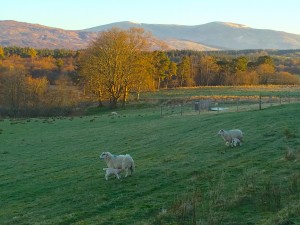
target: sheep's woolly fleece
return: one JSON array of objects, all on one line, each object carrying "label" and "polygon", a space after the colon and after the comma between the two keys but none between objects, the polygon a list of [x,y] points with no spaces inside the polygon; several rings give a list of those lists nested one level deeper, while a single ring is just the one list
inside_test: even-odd
[{"label": "sheep's woolly fleece", "polygon": [[129,154],[123,155],[114,155],[109,152],[104,152],[100,155],[100,159],[104,159],[106,163],[108,168],[119,169],[120,169],[127,172],[126,173],[125,177],[127,177],[129,174],[129,170],[131,175],[135,170],[135,166],[134,161],[130,155]]},{"label": "sheep's woolly fleece", "polygon": [[[238,139],[240,143],[241,142],[243,141],[243,133],[242,131],[238,129],[228,130],[221,129],[218,133],[218,135],[220,135],[223,139],[225,141],[226,145],[231,145],[234,139]],[[236,141],[237,143],[237,140]]]}]

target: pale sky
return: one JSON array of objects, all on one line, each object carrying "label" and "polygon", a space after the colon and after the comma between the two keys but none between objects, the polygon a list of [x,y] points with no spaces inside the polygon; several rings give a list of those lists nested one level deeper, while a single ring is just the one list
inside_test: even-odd
[{"label": "pale sky", "polygon": [[161,24],[198,25],[216,21],[237,23],[260,29],[270,29],[279,31],[283,31],[300,35],[300,0],[0,0],[0,20],[14,20],[22,22],[35,23],[47,26],[71,30],[75,30],[84,29],[116,22],[129,21],[140,23]]}]

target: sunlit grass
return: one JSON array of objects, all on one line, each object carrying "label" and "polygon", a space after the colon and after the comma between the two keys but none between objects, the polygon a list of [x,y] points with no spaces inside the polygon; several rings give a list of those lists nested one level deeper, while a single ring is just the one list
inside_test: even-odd
[{"label": "sunlit grass", "polygon": [[199,96],[203,97],[208,96],[206,97],[213,96],[224,96],[222,97],[231,96],[236,96],[234,97],[243,96],[273,96],[300,96],[300,86],[293,86],[267,85],[265,86],[261,85],[259,86],[223,86],[207,87],[185,88],[179,88],[171,90],[164,89],[154,92],[149,92],[141,94],[141,99],[146,99],[151,98],[155,99],[168,98],[180,98],[178,97],[185,98]]}]

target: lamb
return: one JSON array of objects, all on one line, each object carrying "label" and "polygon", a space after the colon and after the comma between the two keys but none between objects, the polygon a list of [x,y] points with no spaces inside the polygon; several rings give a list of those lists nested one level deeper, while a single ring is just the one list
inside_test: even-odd
[{"label": "lamb", "polygon": [[236,138],[233,138],[230,144],[231,146],[232,147],[241,146],[241,143],[240,139]]},{"label": "lamb", "polygon": [[120,179],[119,173],[123,170],[119,169],[107,168],[103,168],[104,171],[106,171],[105,178],[107,180],[109,179],[107,178],[111,175],[114,175],[118,178],[116,179]]},{"label": "lamb", "polygon": [[243,135],[242,131],[238,129],[228,130],[221,129],[218,133],[218,135],[219,135],[223,138],[226,143],[226,145],[232,145],[233,139],[238,139],[240,144],[243,140]]},{"label": "lamb", "polygon": [[226,141],[225,145],[228,146],[235,147],[239,145],[240,146],[241,146],[241,142],[238,138],[234,138],[230,141],[232,142]]},{"label": "lamb", "polygon": [[131,176],[135,169],[134,159],[133,161],[132,157],[128,154],[124,155],[114,155],[109,152],[104,152],[100,155],[100,159],[104,159],[108,167],[109,168],[118,169],[126,171],[126,173],[125,177],[127,177],[129,175],[129,171],[130,169],[130,174]]}]

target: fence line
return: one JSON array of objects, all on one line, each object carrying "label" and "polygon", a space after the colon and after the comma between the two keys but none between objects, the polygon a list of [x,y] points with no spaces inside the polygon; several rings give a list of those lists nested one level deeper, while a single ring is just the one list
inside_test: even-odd
[{"label": "fence line", "polygon": [[220,98],[207,98],[192,100],[181,100],[181,103],[177,100],[173,102],[170,100],[160,106],[160,116],[163,117],[167,116],[184,115],[191,115],[212,113],[231,112],[247,111],[256,110],[260,110],[274,106],[293,103],[300,102],[300,97],[296,96],[295,97],[285,96],[240,96],[242,97],[226,98],[228,97]]}]

